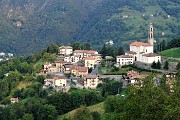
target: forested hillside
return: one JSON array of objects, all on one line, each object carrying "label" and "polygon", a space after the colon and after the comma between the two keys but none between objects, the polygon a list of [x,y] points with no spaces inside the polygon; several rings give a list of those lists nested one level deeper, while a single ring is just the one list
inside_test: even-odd
[{"label": "forested hillside", "polygon": [[76,41],[90,42],[93,46],[97,48],[101,47],[102,43],[111,39],[118,45],[120,44],[128,46],[127,44],[133,40],[140,40],[142,41],[147,39],[148,25],[150,21],[154,23],[155,31],[155,38],[157,42],[163,40],[163,39],[167,40],[175,36],[180,35],[180,20],[179,22],[180,14],[179,15],[180,7],[180,2],[177,0],[149,0],[145,1],[137,0],[126,0],[128,1],[120,0],[50,0],[0,0],[0,51],[7,52],[11,52],[15,54],[21,55],[25,55],[33,53],[36,51],[46,47],[51,43],[54,42],[58,44],[64,43],[65,44]]}]

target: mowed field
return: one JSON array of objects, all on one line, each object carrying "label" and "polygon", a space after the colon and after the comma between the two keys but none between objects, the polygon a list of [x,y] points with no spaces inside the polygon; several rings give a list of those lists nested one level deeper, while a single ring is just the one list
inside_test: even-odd
[{"label": "mowed field", "polygon": [[176,58],[180,58],[180,47],[178,48],[174,48],[166,50],[165,50],[161,52],[160,53],[161,56],[170,57]]}]

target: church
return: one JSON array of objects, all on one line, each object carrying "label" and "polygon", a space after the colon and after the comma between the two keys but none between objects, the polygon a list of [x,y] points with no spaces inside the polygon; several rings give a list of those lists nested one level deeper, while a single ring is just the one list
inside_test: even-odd
[{"label": "church", "polygon": [[122,60],[121,56],[117,56],[117,62],[120,66],[125,64],[121,64],[123,63],[128,64],[128,63],[130,64],[133,62],[127,61],[130,56],[133,58],[133,61],[137,61],[142,62],[147,64],[151,64],[155,61],[156,62],[160,61],[161,63],[161,56],[155,53],[154,52],[154,30],[153,25],[154,24],[150,23],[149,28],[148,39],[148,43],[144,42],[140,42],[136,41],[131,43],[130,46],[130,51],[129,51],[124,54],[128,57],[126,58],[125,59],[123,55],[122,54],[123,58]]}]

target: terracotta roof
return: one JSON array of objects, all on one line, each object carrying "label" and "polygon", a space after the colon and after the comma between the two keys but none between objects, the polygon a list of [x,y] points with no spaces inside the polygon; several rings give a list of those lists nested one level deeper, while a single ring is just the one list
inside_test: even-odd
[{"label": "terracotta roof", "polygon": [[75,50],[74,53],[84,53],[93,54],[98,51],[95,50]]},{"label": "terracotta roof", "polygon": [[86,78],[89,79],[87,78],[94,79],[98,77],[99,76],[95,75],[86,75],[85,78]]},{"label": "terracotta roof", "polygon": [[79,71],[80,72],[87,72],[88,71],[88,67],[85,67],[74,65],[70,67],[72,68],[70,69],[75,69]]},{"label": "terracotta roof", "polygon": [[93,54],[98,51],[95,50],[88,50],[85,52],[89,54]]},{"label": "terracotta roof", "polygon": [[125,53],[132,54],[137,54],[137,53],[133,51],[129,51]]},{"label": "terracotta roof", "polygon": [[18,102],[19,101],[18,97],[16,98],[11,98],[10,101],[13,102]]},{"label": "terracotta roof", "polygon": [[70,46],[60,46],[59,49],[72,49],[72,47]]},{"label": "terracotta roof", "polygon": [[119,55],[121,56],[117,56],[117,58],[133,58],[133,56],[127,55]]},{"label": "terracotta roof", "polygon": [[138,41],[132,43],[129,45],[134,46],[153,46],[151,44],[142,42],[136,42]]},{"label": "terracotta roof", "polygon": [[64,67],[66,68],[70,68],[74,65],[70,64],[65,64]]},{"label": "terracotta roof", "polygon": [[68,79],[64,76],[55,76],[57,77],[52,78],[56,80],[61,79]]},{"label": "terracotta roof", "polygon": [[95,58],[89,57],[88,58],[84,58],[84,60],[95,60]]},{"label": "terracotta roof", "polygon": [[105,56],[105,59],[112,59],[114,57],[110,56]]},{"label": "terracotta roof", "polygon": [[75,50],[74,53],[85,53],[85,50]]},{"label": "terracotta roof", "polygon": [[151,57],[160,56],[160,55],[153,53],[146,53],[148,54],[144,54],[141,56]]}]

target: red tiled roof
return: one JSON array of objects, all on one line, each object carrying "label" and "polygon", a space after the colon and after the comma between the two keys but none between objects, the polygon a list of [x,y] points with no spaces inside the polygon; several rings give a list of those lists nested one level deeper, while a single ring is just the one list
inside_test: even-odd
[{"label": "red tiled roof", "polygon": [[70,46],[60,46],[59,49],[72,49],[72,47]]},{"label": "red tiled roof", "polygon": [[58,76],[54,77],[55,80],[62,79],[68,79],[64,76]]},{"label": "red tiled roof", "polygon": [[151,57],[160,56],[160,55],[153,53],[146,53],[148,54],[144,54],[141,56]]},{"label": "red tiled roof", "polygon": [[75,69],[79,71],[80,72],[87,72],[88,71],[88,67],[85,67],[73,65],[72,67],[71,65],[71,69]]},{"label": "red tiled roof", "polygon": [[89,54],[93,54],[98,51],[95,50],[88,50],[85,52]]},{"label": "red tiled roof", "polygon": [[85,50],[75,50],[74,53],[85,53]]},{"label": "red tiled roof", "polygon": [[95,60],[95,58],[89,57],[88,58],[84,58],[84,60]]},{"label": "red tiled roof", "polygon": [[153,46],[151,44],[142,42],[136,42],[138,41],[132,43],[129,45],[134,46]]},{"label": "red tiled roof", "polygon": [[95,75],[86,75],[85,78],[86,78],[89,79],[87,78],[94,79],[98,77],[99,76]]},{"label": "red tiled roof", "polygon": [[127,55],[119,55],[121,56],[117,56],[117,58],[133,58],[133,56]]}]

